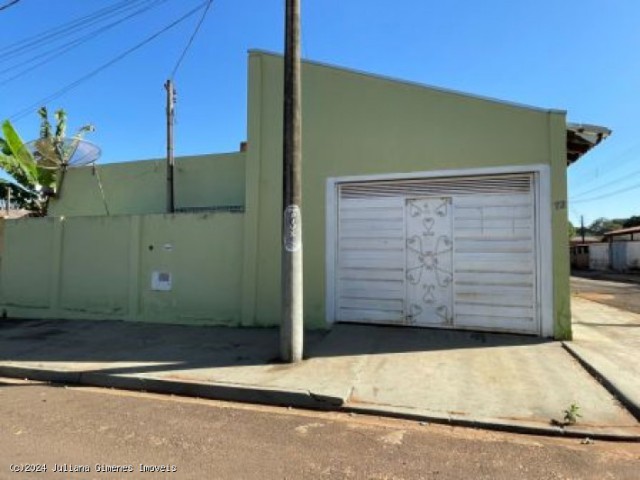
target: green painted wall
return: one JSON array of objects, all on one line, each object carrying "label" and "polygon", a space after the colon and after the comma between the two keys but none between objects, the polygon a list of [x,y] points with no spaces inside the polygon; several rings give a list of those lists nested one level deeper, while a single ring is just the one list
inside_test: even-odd
[{"label": "green painted wall", "polygon": [[[245,188],[245,152],[226,154],[177,157],[174,175],[175,181],[175,200],[177,208],[190,207],[235,206],[244,205]],[[166,211],[166,164],[164,159],[98,165],[98,174],[103,186],[109,210],[112,215],[162,213]],[[50,216],[105,215],[105,210],[96,178],[91,167],[82,167],[69,170],[65,178],[60,200],[52,200],[49,211]]]},{"label": "green painted wall", "polygon": [[24,306],[32,307],[36,311],[45,308],[49,305],[53,280],[51,258],[54,253],[53,236],[55,224],[55,219],[47,218],[43,219],[21,219],[4,221],[4,250],[19,251],[20,255],[11,255],[3,254],[1,260],[0,288],[5,296],[3,304],[19,307]]},{"label": "green painted wall", "polygon": [[[5,247],[2,257],[0,292],[0,304],[9,316],[28,318],[62,318],[111,319],[215,325],[239,325],[241,309],[242,242],[244,223],[243,214],[221,212],[209,213],[164,215],[86,216],[59,218],[28,218],[4,222]],[[172,273],[172,290],[168,292],[151,291],[151,275],[154,270]]]},{"label": "green painted wall", "polygon": [[[565,112],[525,108],[470,96],[437,90],[305,62],[303,68],[303,223],[305,302],[305,322],[307,326],[323,328],[325,323],[325,187],[327,178],[355,175],[519,165],[550,164],[552,169],[552,201],[566,201]],[[249,103],[245,238],[243,324],[278,324],[280,316],[280,253],[282,153],[282,58],[270,54],[252,51],[249,62]],[[566,210],[560,206],[553,210],[554,257],[556,278],[554,296],[558,336],[567,337],[570,329],[566,241]]]},{"label": "green painted wall", "polygon": [[[54,218],[8,221],[5,226],[0,291],[3,303],[11,315],[75,318],[117,318],[130,320],[235,325],[277,325],[280,320],[280,254],[282,154],[282,58],[254,51],[249,57],[248,126],[248,152],[178,158],[176,174],[177,207],[195,207],[245,205],[246,214],[157,215],[165,210],[165,163],[159,160],[103,165],[99,171],[112,215],[106,218],[97,184],[90,168],[71,169],[66,179],[61,199],[52,203],[50,213]],[[565,113],[522,107],[310,63],[303,64],[303,230],[305,274],[305,320],[307,327],[325,328],[325,191],[327,177],[542,164],[550,165],[552,181],[551,203],[553,236],[555,332],[558,339],[571,337],[566,229],[566,200]],[[165,269],[172,272],[175,286],[171,293],[150,291],[151,271]]]}]

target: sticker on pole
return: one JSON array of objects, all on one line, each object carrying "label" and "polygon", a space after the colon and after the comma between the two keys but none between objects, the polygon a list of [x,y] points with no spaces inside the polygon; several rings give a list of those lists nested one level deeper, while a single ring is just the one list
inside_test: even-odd
[{"label": "sticker on pole", "polygon": [[296,252],[300,250],[302,242],[301,233],[301,215],[300,208],[296,205],[288,205],[284,212],[284,247],[287,252]]}]

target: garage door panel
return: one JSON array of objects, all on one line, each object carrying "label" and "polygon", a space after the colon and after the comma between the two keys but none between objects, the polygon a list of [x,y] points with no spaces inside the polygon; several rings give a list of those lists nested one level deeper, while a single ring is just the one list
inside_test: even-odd
[{"label": "garage door panel", "polygon": [[462,209],[466,207],[477,208],[480,206],[516,206],[520,207],[525,206],[529,206],[531,197],[529,193],[524,194],[514,194],[506,195],[502,194],[492,195],[460,195],[456,197],[456,203],[457,209]]},{"label": "garage door panel", "polygon": [[392,300],[396,300],[403,297],[403,291],[400,289],[385,289],[363,288],[354,288],[342,287],[342,298],[347,299],[373,299]]},{"label": "garage door panel", "polygon": [[340,255],[339,260],[344,269],[355,269],[357,268],[373,270],[384,270],[389,269],[398,270],[398,259],[399,255],[392,256],[387,258],[383,256],[368,256],[364,255],[357,257],[346,255]]},{"label": "garage door panel", "polygon": [[466,292],[462,293],[457,289],[455,296],[456,305],[483,305],[507,307],[530,307],[532,302],[531,293],[530,291],[523,291],[518,294],[511,294],[489,293],[486,291]]},{"label": "garage door panel", "polygon": [[361,208],[347,207],[342,209],[341,214],[341,221],[360,220],[397,219],[399,215],[402,215],[402,208],[397,206],[383,206],[379,207],[367,208],[363,207]]},{"label": "garage door panel", "polygon": [[341,308],[363,310],[375,310],[383,312],[398,312],[402,313],[403,309],[403,301],[395,299],[382,299],[360,298],[351,298],[346,296],[342,298]]},{"label": "garage door panel", "polygon": [[404,318],[404,206],[401,200],[393,198],[362,199],[341,199],[339,214],[338,278],[337,287],[338,320],[351,321],[396,322]]},{"label": "garage door panel", "polygon": [[481,236],[484,240],[501,239],[510,237],[515,238],[532,238],[533,234],[533,231],[531,227],[500,227],[492,228],[488,227],[468,228],[460,228],[456,227],[454,238],[461,238],[473,236],[474,237]]},{"label": "garage door panel", "polygon": [[490,207],[457,208],[455,208],[455,221],[466,220],[503,220],[512,221],[516,219],[531,219],[531,214],[530,207],[526,206],[494,206]]},{"label": "garage door panel", "polygon": [[491,242],[476,239],[472,240],[458,238],[456,241],[456,248],[459,253],[471,254],[488,253],[497,253],[508,252],[532,254],[534,247],[532,239],[520,239],[516,240],[506,239],[495,240]]},{"label": "garage door panel", "polygon": [[[460,315],[456,317],[456,326],[463,328],[479,328],[494,331],[500,331],[514,333],[530,333],[536,328],[536,324],[533,318],[512,317],[507,319],[504,317],[494,317],[487,315]],[[483,326],[479,327],[480,323]]]},{"label": "garage door panel", "polygon": [[341,251],[358,250],[365,250],[369,251],[382,250],[403,250],[404,244],[404,238],[397,236],[398,237],[386,238],[355,238],[343,237],[341,244]]},{"label": "garage door panel", "polygon": [[456,229],[469,230],[474,230],[476,235],[482,235],[483,230],[508,230],[512,231],[517,230],[526,230],[526,233],[521,232],[523,235],[531,233],[531,218],[520,218],[508,217],[500,218],[456,217],[454,221],[454,225]]},{"label": "garage door panel", "polygon": [[492,317],[515,318],[534,318],[534,311],[532,307],[518,307],[495,305],[482,305],[471,304],[460,303],[456,305],[456,315],[471,315]]},{"label": "garage door panel", "polygon": [[382,280],[377,278],[372,280],[360,279],[340,279],[340,288],[345,295],[353,295],[353,292],[369,292],[369,295],[374,296],[380,295],[384,292],[389,292],[389,295],[393,294],[398,295],[403,294],[404,282],[401,277],[393,280]]},{"label": "garage door panel", "polygon": [[458,267],[454,270],[456,279],[458,273],[471,273],[475,274],[484,273],[520,273],[525,274],[530,273],[533,267],[533,263],[513,262],[508,262],[502,261],[496,262],[484,261],[486,262],[476,261],[472,261],[466,263],[460,267]]},{"label": "garage door panel", "polygon": [[480,296],[487,295],[520,296],[525,295],[530,297],[533,285],[532,283],[524,283],[520,285],[504,282],[497,284],[484,283],[479,285],[475,282],[470,282],[466,283],[459,281],[456,284],[456,294],[462,295],[467,294],[474,294]]},{"label": "garage door panel", "polygon": [[341,268],[339,281],[343,282],[347,280],[350,281],[361,280],[375,282],[380,282],[391,281],[403,283],[405,278],[404,269],[400,268],[396,269],[379,269],[367,268],[363,269],[353,268]]},{"label": "garage door panel", "polygon": [[[435,199],[450,198],[451,235],[447,245],[452,252],[453,292],[453,327],[532,333],[538,333],[536,235],[536,214],[534,206],[533,176],[529,174],[478,177],[421,179],[345,184],[340,186],[336,288],[337,319],[343,321],[411,324],[416,314],[413,310],[417,292],[411,289],[406,277],[409,268],[444,268],[439,257],[444,252],[432,245],[433,239],[442,235],[435,227],[439,223],[440,205]],[[421,245],[428,245],[409,259],[407,239],[415,237]],[[405,210],[405,201],[410,207],[417,201],[426,213],[416,221],[409,210]],[[432,302],[433,292],[426,290],[423,300]],[[411,293],[411,305],[406,297]],[[452,312],[444,312],[449,319]]]},{"label": "garage door panel", "polygon": [[382,311],[374,309],[370,310],[364,309],[360,309],[340,308],[338,312],[339,321],[362,323],[395,323],[399,324],[404,323],[404,312],[400,311],[392,312]]},{"label": "garage door panel", "polygon": [[395,232],[397,235],[403,231],[403,224],[402,220],[394,222],[389,220],[357,220],[352,221],[346,221],[340,222],[340,230],[347,235],[377,236],[378,232]]},{"label": "garage door panel", "polygon": [[[456,246],[456,260],[458,265],[463,266],[467,264],[475,263],[498,264],[507,263],[526,264],[527,268],[531,268],[532,264],[532,258],[531,251],[527,252],[512,252],[504,250],[500,251],[477,253],[466,253],[458,251],[458,246]],[[493,246],[494,244],[489,244]]]},{"label": "garage door panel", "polygon": [[476,288],[481,288],[492,285],[499,286],[524,286],[533,288],[535,279],[531,272],[481,272],[475,271],[471,272],[460,269],[455,271],[455,278],[456,286],[468,286]]}]

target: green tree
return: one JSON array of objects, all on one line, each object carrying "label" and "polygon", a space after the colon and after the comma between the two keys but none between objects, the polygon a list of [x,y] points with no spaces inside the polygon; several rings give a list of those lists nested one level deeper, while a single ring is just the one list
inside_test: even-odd
[{"label": "green tree", "polygon": [[66,112],[61,109],[55,112],[56,125],[54,130],[49,121],[47,107],[43,107],[38,110],[40,118],[40,133],[39,138],[34,144],[36,148],[28,148],[9,120],[4,121],[1,126],[0,149],[0,168],[8,174],[9,179],[0,179],[0,194],[4,198],[7,193],[7,189],[11,189],[12,198],[20,207],[31,211],[34,216],[46,216],[49,200],[55,194],[64,173],[64,168],[57,168],[65,163],[80,141],[86,133],[95,130],[92,125],[84,125],[69,142],[65,142],[66,124]]},{"label": "green tree", "polygon": [[591,223],[589,227],[589,231],[595,235],[602,235],[609,231],[618,229],[623,228],[622,222],[620,220],[614,219],[613,220],[602,217],[595,220]]},{"label": "green tree", "polygon": [[623,222],[623,228],[628,228],[638,226],[640,226],[640,216],[632,216],[628,218]]},{"label": "green tree", "polygon": [[577,232],[571,221],[568,221],[568,236],[569,240],[576,236]]}]

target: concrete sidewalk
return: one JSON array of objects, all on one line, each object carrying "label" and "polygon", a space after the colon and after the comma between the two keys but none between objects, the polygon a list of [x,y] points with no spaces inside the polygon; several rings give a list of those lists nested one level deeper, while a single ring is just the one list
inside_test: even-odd
[{"label": "concrete sidewalk", "polygon": [[[375,326],[337,325],[329,332],[308,332],[306,343],[307,360],[296,366],[277,363],[278,331],[273,329],[241,329],[179,326],[105,321],[29,321],[1,320],[0,325],[0,375],[69,383],[125,388],[240,401],[349,411],[415,418],[421,420],[527,432],[640,440],[640,425],[560,344],[523,336]],[[583,416],[576,425],[563,428],[553,424],[551,420],[562,421],[563,411],[573,403],[579,404]]]},{"label": "concrete sidewalk", "polygon": [[627,311],[587,300],[583,298],[572,297],[574,341],[565,343],[566,347],[593,373],[602,379],[603,383],[615,394],[636,417],[640,418],[640,315]]}]

